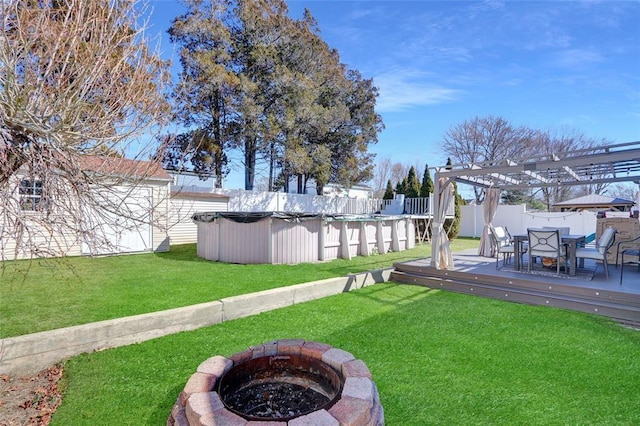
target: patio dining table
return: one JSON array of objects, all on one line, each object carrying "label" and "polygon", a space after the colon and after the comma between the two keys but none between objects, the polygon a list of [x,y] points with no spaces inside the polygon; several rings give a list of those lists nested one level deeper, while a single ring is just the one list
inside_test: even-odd
[{"label": "patio dining table", "polygon": [[[586,236],[579,234],[566,234],[560,236],[562,244],[566,245],[569,259],[569,275],[575,276],[578,265],[576,255],[576,250],[579,246],[583,246],[585,243]],[[514,266],[517,271],[521,270],[522,266],[520,260],[522,254],[524,254],[523,247],[524,243],[528,241],[528,234],[517,234],[512,236],[515,248],[514,259]],[[581,266],[583,266],[584,259],[581,259]]]}]

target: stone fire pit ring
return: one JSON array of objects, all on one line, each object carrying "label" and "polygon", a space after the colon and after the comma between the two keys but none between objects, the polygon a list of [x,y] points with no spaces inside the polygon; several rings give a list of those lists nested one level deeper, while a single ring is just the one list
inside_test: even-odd
[{"label": "stone fire pit ring", "polygon": [[[200,364],[196,371],[188,380],[183,390],[180,394],[167,420],[167,426],[252,425],[289,425],[294,426],[311,425],[336,425],[371,426],[384,425],[384,415],[378,392],[369,370],[363,361],[357,359],[350,353],[323,343],[301,339],[283,339],[251,347],[228,358],[219,355],[210,358]],[[226,406],[219,392],[220,382],[228,372],[244,363],[260,358],[281,359],[288,356],[309,358],[325,364],[336,372],[342,381],[339,393],[326,407],[286,420],[270,418],[262,420],[247,419]]]}]

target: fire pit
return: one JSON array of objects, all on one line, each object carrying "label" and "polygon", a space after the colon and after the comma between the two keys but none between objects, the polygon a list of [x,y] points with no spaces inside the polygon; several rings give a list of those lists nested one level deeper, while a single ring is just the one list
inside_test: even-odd
[{"label": "fire pit", "polygon": [[329,425],[384,425],[384,419],[377,389],[365,364],[349,353],[326,344],[298,339],[285,339],[259,345],[228,357],[215,356],[202,363],[188,381],[180,395],[167,421],[167,425],[243,425],[249,422],[253,425],[267,424],[300,425],[316,424]]}]

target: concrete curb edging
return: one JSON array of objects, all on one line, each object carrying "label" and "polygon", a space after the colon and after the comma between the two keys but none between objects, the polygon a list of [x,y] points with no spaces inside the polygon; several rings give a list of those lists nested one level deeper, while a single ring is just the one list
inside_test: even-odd
[{"label": "concrete curb edging", "polygon": [[138,343],[182,331],[188,331],[234,319],[242,318],[275,309],[365,287],[374,284],[388,281],[392,268],[386,268],[337,278],[333,278],[220,299],[216,301],[162,311],[103,321],[25,335],[0,339],[0,374],[23,375],[35,373],[51,365],[78,354]]}]

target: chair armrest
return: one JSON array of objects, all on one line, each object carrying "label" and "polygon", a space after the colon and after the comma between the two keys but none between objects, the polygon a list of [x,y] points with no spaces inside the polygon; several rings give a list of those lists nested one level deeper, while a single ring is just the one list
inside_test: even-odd
[{"label": "chair armrest", "polygon": [[623,244],[627,245],[626,244],[632,243],[636,241],[639,241],[640,243],[640,236],[637,237],[629,240],[620,241],[617,243],[616,258],[616,264],[617,264],[619,259],[619,255],[621,251],[621,245]]}]

